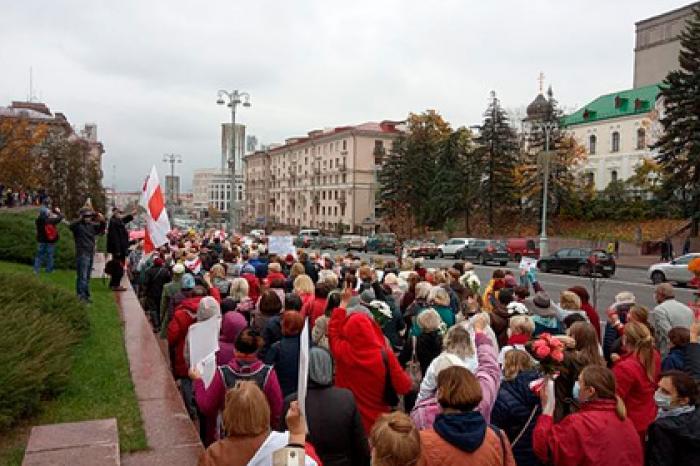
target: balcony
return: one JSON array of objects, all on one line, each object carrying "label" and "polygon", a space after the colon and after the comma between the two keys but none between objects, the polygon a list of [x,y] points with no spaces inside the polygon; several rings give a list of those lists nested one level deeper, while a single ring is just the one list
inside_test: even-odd
[{"label": "balcony", "polygon": [[347,203],[345,191],[341,191],[338,199],[337,200],[339,206],[343,209],[344,209]]},{"label": "balcony", "polygon": [[344,161],[343,161],[339,164],[338,169],[341,173],[342,173],[346,172],[347,168],[346,162]]}]

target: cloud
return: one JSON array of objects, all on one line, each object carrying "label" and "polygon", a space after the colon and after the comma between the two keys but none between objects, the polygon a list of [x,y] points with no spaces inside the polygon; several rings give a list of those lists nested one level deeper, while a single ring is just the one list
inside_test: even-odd
[{"label": "cloud", "polygon": [[59,2],[2,0],[0,23],[0,105],[26,97],[28,70],[32,65],[42,98],[53,110],[65,113],[72,123],[95,122],[105,146],[105,184],[112,184],[112,166],[116,166],[117,189],[136,189],[152,163],[163,170],[162,153],[180,153],[185,161],[178,168],[188,189],[193,168],[219,165],[220,123],[230,119],[227,109],[214,105],[218,88],[246,90],[252,94],[253,108],[241,110],[239,118],[262,143],[270,143],[317,128],[391,118],[404,118],[408,112],[436,108],[455,126],[478,124],[492,88],[508,109],[529,104],[537,90],[536,75],[543,70],[559,101],[566,106],[581,105],[602,93],[631,86],[635,21],[684,5],[680,0],[569,1],[565,2],[504,0],[489,2],[399,0],[339,2],[330,0],[280,1],[219,1],[200,2],[159,0],[106,2],[67,0]]}]

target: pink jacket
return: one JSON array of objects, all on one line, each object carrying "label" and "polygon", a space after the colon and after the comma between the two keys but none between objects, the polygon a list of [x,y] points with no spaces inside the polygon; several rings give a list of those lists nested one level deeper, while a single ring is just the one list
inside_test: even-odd
[{"label": "pink jacket", "polygon": [[[500,385],[501,375],[497,360],[497,354],[496,349],[490,339],[486,334],[479,332],[475,336],[477,350],[478,366],[475,376],[479,381],[482,392],[482,399],[476,409],[481,413],[487,423],[490,423],[490,415],[496,400]],[[440,413],[441,409],[435,397],[432,397],[417,404],[413,409],[410,415],[419,430],[423,430],[432,428],[435,417]]]},{"label": "pink jacket", "polygon": [[[209,387],[205,390],[203,381],[199,379],[194,381],[194,395],[199,409],[205,418],[207,444],[217,440],[218,434],[216,427],[217,414],[224,409],[226,390],[219,370],[217,370]],[[273,428],[277,427],[281,418],[283,406],[283,396],[275,370],[271,369],[263,390],[270,406],[271,417],[270,421]],[[245,358],[237,355],[227,364],[234,372],[239,373],[243,367],[249,367],[251,371],[255,371],[265,364],[254,356]]]}]

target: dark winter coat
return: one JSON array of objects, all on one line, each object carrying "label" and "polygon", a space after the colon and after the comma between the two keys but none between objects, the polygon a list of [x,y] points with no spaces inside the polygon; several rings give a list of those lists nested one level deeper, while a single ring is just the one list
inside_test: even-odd
[{"label": "dark winter coat", "polygon": [[[416,343],[416,355],[423,375],[425,375],[430,364],[435,358],[441,354],[442,350],[443,335],[437,330],[429,332],[422,332],[419,336],[415,337]],[[399,356],[399,362],[405,367],[412,357],[413,345],[414,338],[409,337],[404,347]]]},{"label": "dark winter coat", "polygon": [[149,305],[149,309],[159,309],[164,286],[171,281],[171,275],[169,269],[163,266],[152,266],[146,273],[144,284],[146,298]]},{"label": "dark winter coat", "polygon": [[512,448],[515,459],[518,466],[530,466],[542,464],[536,456],[532,448],[532,434],[541,411],[539,397],[530,390],[529,383],[541,376],[535,369],[519,373],[515,379],[502,381],[491,416],[491,423],[505,431],[511,443],[523,432],[519,440]]},{"label": "dark winter coat", "polygon": [[648,438],[646,448],[646,464],[650,466],[681,466],[697,464],[700,454],[700,411],[697,407],[694,412],[660,418],[653,422],[648,429]]},{"label": "dark winter coat", "polygon": [[126,257],[128,253],[129,243],[129,235],[126,229],[126,224],[133,220],[133,215],[127,215],[121,218],[114,216],[110,217],[109,225],[107,231],[107,252],[116,256],[122,257]]},{"label": "dark winter coat", "polygon": [[700,343],[690,343],[686,345],[685,358],[685,371],[689,373],[696,381],[700,381]]},{"label": "dark winter coat", "polygon": [[298,382],[299,360],[300,335],[294,336],[283,336],[281,340],[273,345],[266,354],[264,361],[266,364],[273,365],[277,374],[282,392],[285,397],[297,391]]},{"label": "dark winter coat", "polygon": [[281,340],[282,336],[281,323],[281,315],[276,315],[267,320],[266,326],[263,330],[262,335],[264,342],[263,348],[259,351],[259,356],[261,360],[265,360],[267,354],[273,345]]},{"label": "dark winter coat", "polygon": [[685,346],[681,347],[676,347],[672,348],[663,360],[661,368],[663,372],[671,370],[678,370],[683,371],[685,368]]},{"label": "dark winter coat", "polygon": [[394,350],[397,351],[401,349],[403,345],[403,341],[399,333],[404,330],[406,326],[402,315],[394,298],[390,295],[385,295],[384,300],[390,308],[393,317],[387,321],[382,327],[383,332],[391,344]]},{"label": "dark winter coat", "polygon": [[96,236],[104,234],[106,225],[104,221],[100,222],[92,222],[87,219],[81,219],[71,223],[70,228],[74,236],[76,255],[93,255],[95,251],[95,246]]},{"label": "dark winter coat", "polygon": [[[367,440],[360,415],[351,390],[330,386],[321,386],[310,381],[306,401],[306,418],[309,430],[308,439],[314,447],[324,466],[370,466],[370,454]],[[285,407],[283,413],[286,413],[291,402],[297,399],[296,392],[285,399]],[[282,417],[282,431],[287,429],[284,415]]]},{"label": "dark winter coat", "polygon": [[46,235],[46,225],[58,225],[63,219],[63,215],[59,214],[53,214],[48,211],[48,209],[42,209],[35,222],[36,228],[36,239],[38,243],[42,243],[55,244],[59,239],[58,230],[56,230],[56,236],[53,240],[49,240]]}]

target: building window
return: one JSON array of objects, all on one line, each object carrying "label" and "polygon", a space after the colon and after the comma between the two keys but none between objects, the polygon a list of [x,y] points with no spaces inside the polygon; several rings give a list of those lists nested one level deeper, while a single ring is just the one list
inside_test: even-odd
[{"label": "building window", "polygon": [[591,155],[595,155],[596,153],[596,148],[597,138],[594,134],[589,137],[589,154]]},{"label": "building window", "polygon": [[590,172],[586,174],[586,181],[588,186],[594,186],[595,182],[595,176],[593,172]]},{"label": "building window", "polygon": [[644,150],[646,147],[646,136],[645,129],[640,127],[637,131],[637,150]]},{"label": "building window", "polygon": [[347,140],[343,140],[342,143],[342,149],[343,151],[347,150]]},{"label": "building window", "polygon": [[614,171],[611,171],[611,182],[614,183],[618,181],[618,173],[616,170],[612,170]]},{"label": "building window", "polygon": [[336,205],[334,208],[334,216],[337,216],[338,214],[338,208]]},{"label": "building window", "polygon": [[619,152],[620,150],[620,136],[619,132],[616,131],[612,133],[612,141],[611,152]]}]

